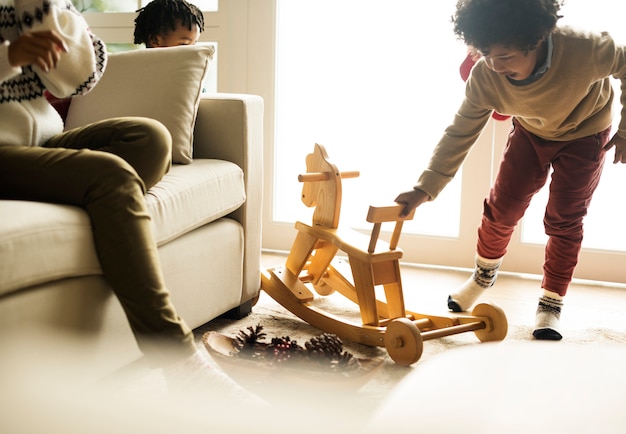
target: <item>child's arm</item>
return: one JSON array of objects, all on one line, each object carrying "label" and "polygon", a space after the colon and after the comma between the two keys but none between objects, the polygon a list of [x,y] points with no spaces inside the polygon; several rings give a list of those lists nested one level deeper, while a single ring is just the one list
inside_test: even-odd
[{"label": "child's arm", "polygon": [[404,205],[404,210],[400,213],[400,217],[405,217],[409,215],[412,211],[414,209],[420,205],[432,199],[427,193],[422,190],[418,189],[415,189],[399,194],[394,201],[399,204]]},{"label": "child's arm", "polygon": [[611,61],[611,75],[621,81],[621,91],[620,100],[622,107],[621,112],[621,116],[617,131],[605,147],[604,150],[607,151],[614,147],[615,151],[613,163],[626,163],[626,45],[614,44],[608,33],[603,33],[603,38],[611,40],[611,44],[608,44],[612,51],[612,56],[607,56]]},{"label": "child's arm", "polygon": [[[480,54],[473,50],[470,50],[461,64],[459,70],[461,77],[465,82],[468,80],[470,73],[477,60],[480,59]],[[503,121],[508,120],[511,116],[501,114],[495,111],[492,113],[492,117],[494,120]]]},{"label": "child's arm", "polygon": [[22,30],[21,38],[28,35],[56,35],[62,39],[62,44],[54,43],[59,49],[59,57],[56,62],[50,61],[55,66],[47,70],[45,61],[34,62],[31,67],[38,75],[50,93],[58,97],[65,97],[85,93],[94,87],[104,71],[106,60],[106,49],[102,41],[92,35],[83,17],[77,12],[69,1],[59,0],[15,0],[16,18],[20,23]]},{"label": "child's arm", "polygon": [[442,138],[435,148],[427,167],[421,175],[413,189],[402,193],[396,197],[395,202],[405,205],[400,217],[408,216],[412,210],[423,203],[435,199],[448,183],[452,180],[489,119],[493,110],[485,109],[474,105],[466,98],[461,105],[453,122],[445,131]]}]

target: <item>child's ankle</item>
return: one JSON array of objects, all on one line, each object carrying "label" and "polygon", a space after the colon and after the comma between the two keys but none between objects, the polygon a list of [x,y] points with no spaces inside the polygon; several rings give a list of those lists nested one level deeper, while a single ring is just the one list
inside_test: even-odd
[{"label": "child's ankle", "polygon": [[536,313],[535,328],[532,335],[537,339],[542,340],[562,340],[562,335],[560,332],[560,317],[563,304],[563,297],[557,293],[550,291],[544,289],[544,294],[540,297]]}]

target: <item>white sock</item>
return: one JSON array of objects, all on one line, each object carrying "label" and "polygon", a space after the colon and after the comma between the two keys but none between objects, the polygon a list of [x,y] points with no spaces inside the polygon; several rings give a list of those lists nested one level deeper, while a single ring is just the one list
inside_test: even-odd
[{"label": "white sock", "polygon": [[497,276],[497,272],[502,262],[502,258],[496,259],[487,259],[482,257],[477,254],[475,258],[476,266],[472,276],[455,292],[449,295],[448,300],[448,305],[449,309],[455,312],[460,312],[468,310],[486,289],[492,286],[495,282]]},{"label": "white sock", "polygon": [[191,356],[161,368],[170,392],[174,393],[185,394],[189,392],[209,397],[219,401],[232,400],[240,404],[264,405],[265,401],[243,388],[216,366],[209,361],[209,356],[198,350]]},{"label": "white sock", "polygon": [[560,328],[560,316],[563,303],[563,297],[556,293],[546,290],[544,290],[543,296],[539,298],[538,308],[536,312],[535,327],[533,335],[536,339],[543,340],[561,340],[562,336],[559,330]]}]

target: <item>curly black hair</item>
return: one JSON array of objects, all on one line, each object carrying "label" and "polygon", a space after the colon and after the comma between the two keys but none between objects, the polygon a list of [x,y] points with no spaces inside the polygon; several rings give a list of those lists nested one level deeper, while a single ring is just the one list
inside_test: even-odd
[{"label": "curly black hair", "polygon": [[154,0],[146,6],[136,11],[138,15],[135,20],[134,41],[135,44],[144,44],[149,45],[151,38],[174,31],[178,20],[191,31],[193,25],[198,25],[200,32],[204,32],[204,18],[200,9],[196,6],[184,0]]},{"label": "curly black hair", "polygon": [[455,35],[467,45],[482,52],[488,52],[490,47],[497,44],[518,49],[526,52],[536,48],[538,44],[554,30],[557,22],[562,17],[558,13],[565,0],[459,0],[452,20]]}]

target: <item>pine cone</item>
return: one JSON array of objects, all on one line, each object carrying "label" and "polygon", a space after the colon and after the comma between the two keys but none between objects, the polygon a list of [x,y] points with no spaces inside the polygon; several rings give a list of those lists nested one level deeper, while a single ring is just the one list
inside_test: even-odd
[{"label": "pine cone", "polygon": [[266,337],[266,335],[263,331],[263,325],[258,324],[254,327],[251,326],[247,327],[248,333],[244,330],[240,330],[238,334],[233,341],[233,345],[235,349],[239,352],[253,352],[257,349],[258,343]]},{"label": "pine cone", "polygon": [[343,344],[340,338],[333,334],[325,333],[319,336],[311,338],[308,342],[305,343],[305,347],[309,354],[313,358],[320,356],[325,357],[331,360],[341,355],[343,348]]},{"label": "pine cone", "polygon": [[310,359],[319,363],[321,365],[333,369],[357,368],[359,364],[352,354],[343,350],[343,342],[339,337],[333,334],[325,333],[317,337],[311,339],[304,344]]},{"label": "pine cone", "polygon": [[289,336],[284,336],[281,338],[272,338],[271,342],[268,348],[269,357],[271,357],[273,361],[280,362],[284,362],[291,359],[296,355],[299,355],[303,350],[297,343],[297,341],[292,341]]}]

